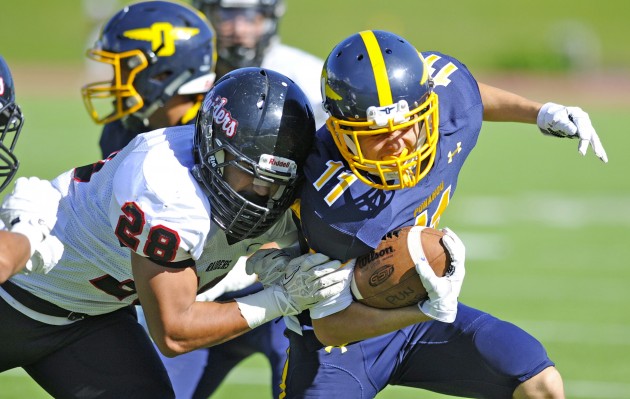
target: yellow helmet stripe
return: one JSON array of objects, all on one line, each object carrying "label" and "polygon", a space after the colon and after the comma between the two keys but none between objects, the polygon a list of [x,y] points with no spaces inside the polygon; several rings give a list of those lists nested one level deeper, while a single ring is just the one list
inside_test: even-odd
[{"label": "yellow helmet stripe", "polygon": [[360,34],[363,40],[367,50],[369,58],[372,64],[372,69],[374,73],[374,77],[379,98],[380,106],[389,105],[393,103],[393,99],[385,64],[382,52],[373,31],[362,31]]}]

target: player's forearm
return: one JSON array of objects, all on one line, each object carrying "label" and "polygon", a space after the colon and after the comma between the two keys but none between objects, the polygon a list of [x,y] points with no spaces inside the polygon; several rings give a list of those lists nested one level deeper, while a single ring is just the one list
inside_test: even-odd
[{"label": "player's forearm", "polygon": [[518,122],[535,124],[538,112],[542,106],[542,103],[530,100],[517,94],[478,82],[483,105],[484,106],[483,121]]},{"label": "player's forearm", "polygon": [[13,275],[17,273],[24,268],[30,256],[30,243],[26,236],[19,234],[6,231],[0,231],[0,283],[3,283]]},{"label": "player's forearm", "polygon": [[415,323],[431,320],[418,309],[416,305],[403,308],[382,310],[365,306],[353,301],[352,305],[342,311],[320,319],[313,319],[313,326],[316,335],[322,344],[336,346],[373,337],[391,332]]},{"label": "player's forearm", "polygon": [[214,346],[236,337],[250,330],[248,325],[241,315],[236,303],[232,301],[224,303],[212,302],[195,302],[187,312],[178,315],[162,316],[161,324],[152,330],[152,336],[161,352],[166,356],[171,357],[192,351],[200,348]]}]

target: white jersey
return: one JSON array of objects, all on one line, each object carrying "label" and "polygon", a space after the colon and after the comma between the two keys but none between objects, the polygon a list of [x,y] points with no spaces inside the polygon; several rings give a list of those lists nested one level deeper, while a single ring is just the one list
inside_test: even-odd
[{"label": "white jersey", "polygon": [[327,115],[322,106],[321,87],[321,74],[324,61],[317,57],[299,49],[285,45],[277,41],[272,41],[265,54],[262,62],[261,67],[277,71],[285,75],[295,82],[305,93],[313,109],[316,121],[316,128],[321,127],[325,122]]},{"label": "white jersey", "polygon": [[58,209],[58,220],[51,233],[51,241],[60,240],[63,244],[63,255],[48,274],[17,274],[10,280],[35,295],[70,311],[94,315],[108,313],[137,301],[130,260],[130,249],[167,267],[196,267],[199,280],[199,292],[209,288],[231,269],[242,255],[251,254],[265,242],[277,241],[282,247],[297,241],[297,233],[290,212],[262,236],[229,245],[223,231],[211,221],[209,201],[192,175],[194,124],[158,130],[139,135],[117,154],[107,160],[66,172],[55,179],[52,184],[63,194]]}]

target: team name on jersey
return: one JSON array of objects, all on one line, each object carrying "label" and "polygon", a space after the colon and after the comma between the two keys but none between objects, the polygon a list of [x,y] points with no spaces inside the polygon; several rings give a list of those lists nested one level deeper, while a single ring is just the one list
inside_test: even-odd
[{"label": "team name on jersey", "polygon": [[423,201],[414,211],[414,216],[416,216],[426,209],[439,195],[443,190],[444,188],[444,181],[441,181],[440,183],[432,193],[432,194]]},{"label": "team name on jersey", "polygon": [[230,265],[230,260],[218,260],[209,264],[205,270],[207,272],[218,270],[227,269]]}]

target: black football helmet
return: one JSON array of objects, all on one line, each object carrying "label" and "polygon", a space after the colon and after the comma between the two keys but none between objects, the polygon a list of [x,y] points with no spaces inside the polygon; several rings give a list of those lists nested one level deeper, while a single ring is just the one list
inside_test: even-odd
[{"label": "black football helmet", "polygon": [[[408,42],[399,36],[389,32],[375,30],[357,33],[345,39],[334,48],[325,61],[322,73],[322,97],[329,116],[327,125],[339,150],[357,177],[366,184],[379,189],[389,190],[413,187],[426,175],[433,165],[438,141],[438,98],[434,91],[428,68],[421,54]],[[386,160],[367,159],[358,141],[359,136],[386,134],[408,127],[421,122],[421,132],[415,147],[406,149],[400,156],[393,156]],[[374,175],[376,179],[366,178],[365,172]]]},{"label": "black football helmet", "polygon": [[[303,166],[313,143],[315,132],[315,119],[307,97],[293,81],[278,72],[261,68],[243,68],[231,72],[220,78],[206,96],[197,117],[194,143],[195,163],[193,174],[200,183],[210,201],[212,219],[221,227],[232,242],[259,236],[270,228],[291,205],[295,197],[297,186],[303,175]],[[232,188],[223,177],[225,166],[233,166],[253,177],[254,183],[269,187],[273,195],[254,199]]]},{"label": "black football helmet", "polygon": [[[280,19],[284,14],[286,8],[283,0],[193,0],[192,4],[206,15],[217,31],[217,44],[218,50],[217,70],[231,70],[244,67],[260,67],[264,54],[272,41],[277,39],[278,25]],[[248,18],[253,18],[256,12],[261,14],[265,19],[263,31],[260,37],[256,38],[256,43],[254,47],[249,48],[239,44],[231,45],[231,39],[222,36],[219,27],[222,21],[234,18],[238,15]]]},{"label": "black football helmet", "polygon": [[15,102],[15,92],[13,80],[10,70],[3,57],[0,55],[0,191],[4,190],[14,177],[17,172],[19,165],[19,161],[14,153],[14,149],[24,122],[24,117],[20,108]]},{"label": "black football helmet", "polygon": [[118,12],[105,24],[93,48],[87,51],[87,58],[113,66],[113,80],[92,83],[82,87],[82,95],[89,114],[96,123],[103,124],[122,118],[123,123],[128,127],[148,126],[148,118],[174,95],[191,95],[207,92],[214,81],[214,69],[216,58],[216,39],[214,31],[206,17],[188,4],[162,1],[148,1],[128,5]]}]

